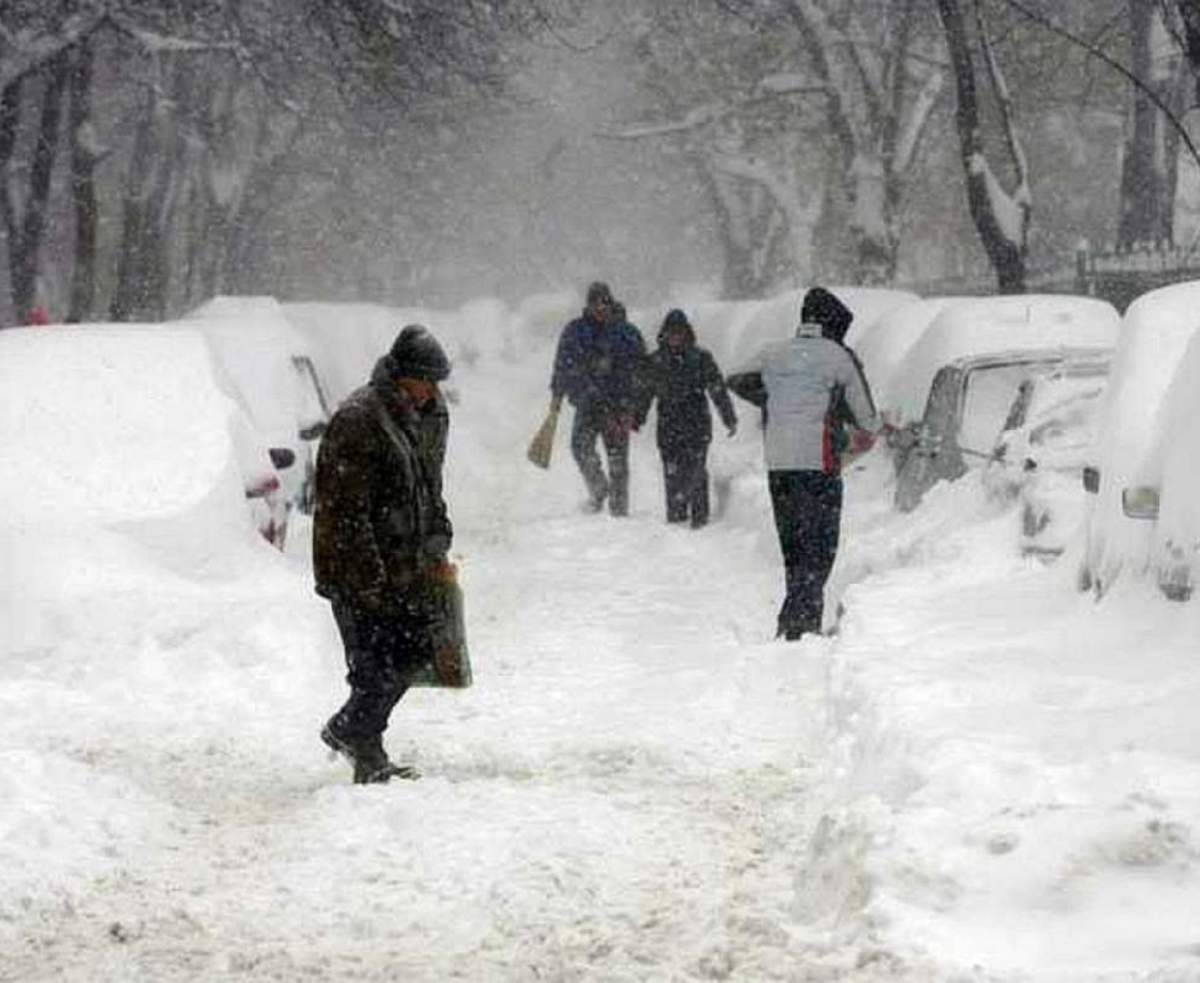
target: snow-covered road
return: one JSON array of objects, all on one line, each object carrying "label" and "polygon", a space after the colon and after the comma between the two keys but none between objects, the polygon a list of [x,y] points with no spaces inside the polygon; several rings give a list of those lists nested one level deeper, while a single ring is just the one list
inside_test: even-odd
[{"label": "snow-covered road", "polygon": [[303,565],[289,572],[296,592],[180,601],[157,627],[133,604],[118,628],[108,605],[106,652],[91,651],[81,637],[64,649],[3,667],[7,728],[70,691],[72,711],[41,722],[28,767],[77,769],[75,792],[84,810],[93,775],[103,775],[105,800],[87,834],[107,837],[113,866],[97,882],[51,903],[8,898],[0,917],[0,978],[13,980],[356,979],[789,979],[818,952],[796,931],[796,875],[808,832],[806,784],[821,725],[824,659],[787,645],[744,643],[769,622],[774,571],[731,579],[729,570],[755,570],[753,537],[726,530],[670,530],[648,513],[627,522],[580,516],[491,530],[485,561],[465,565],[478,683],[467,693],[414,692],[397,709],[389,742],[394,756],[415,758],[427,774],[421,782],[366,788],[347,785],[345,766],[323,757],[314,731],[341,698],[336,638],[323,603],[308,600]]},{"label": "snow-covered road", "polygon": [[[632,518],[581,515],[581,487],[561,433],[554,468],[535,472],[522,453],[543,409],[548,347],[526,354],[501,333],[477,332],[496,348],[457,369],[447,486],[465,588],[476,685],[465,692],[414,691],[399,704],[388,739],[392,756],[421,766],[421,782],[355,788],[344,763],[328,760],[316,732],[345,696],[341,648],[327,605],[312,594],[304,525],[296,522],[286,558],[256,538],[222,442],[223,404],[173,398],[195,373],[183,365],[147,408],[165,441],[144,454],[136,414],[128,438],[108,444],[108,421],[51,400],[31,404],[14,438],[41,424],[45,436],[25,447],[47,481],[29,488],[12,468],[0,473],[0,497],[19,518],[0,531],[0,981],[418,980],[537,981],[785,980],[830,983],[1197,983],[1200,972],[1200,686],[1200,605],[1171,605],[1134,578],[1099,604],[1074,589],[1072,556],[1047,569],[1016,554],[1016,513],[987,496],[975,475],[933,490],[913,514],[890,509],[891,464],[877,451],[849,476],[836,590],[847,606],[838,635],[790,645],[769,639],[781,579],[752,412],[737,439],[713,444],[719,521],[699,533],[662,524],[657,457],[647,433],[635,442]],[[125,491],[131,463],[148,495],[134,510]],[[113,451],[89,471],[74,466],[89,446]],[[197,436],[177,451],[172,435],[190,426]],[[392,315],[382,312],[378,337],[390,337]]]}]

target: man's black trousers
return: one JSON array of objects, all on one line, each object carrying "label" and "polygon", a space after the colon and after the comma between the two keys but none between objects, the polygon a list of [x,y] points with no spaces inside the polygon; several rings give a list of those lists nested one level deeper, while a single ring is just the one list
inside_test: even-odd
[{"label": "man's black trousers", "polygon": [[708,443],[696,445],[660,445],[665,489],[667,521],[671,523],[689,521],[696,528],[708,523],[710,511],[709,488],[709,477],[706,464]]},{"label": "man's black trousers", "polygon": [[785,568],[785,598],[778,617],[778,634],[794,640],[807,632],[820,632],[822,623],[824,587],[833,565],[838,547],[843,489],[841,477],[814,470],[771,470],[768,477],[775,521]]},{"label": "man's black trousers", "polygon": [[[572,452],[587,486],[591,505],[598,510],[607,498],[610,510],[615,516],[628,514],[629,460],[629,433],[616,413],[605,408],[581,406],[575,409],[571,443]],[[596,447],[598,438],[603,441],[608,461],[608,474],[606,478]]]},{"label": "man's black trousers", "polygon": [[350,697],[332,720],[337,736],[355,744],[376,744],[386,728],[391,711],[407,690],[412,674],[432,657],[428,618],[412,605],[384,612],[365,609],[352,603],[333,601],[333,612],[343,642],[348,671],[346,679],[351,689]]}]

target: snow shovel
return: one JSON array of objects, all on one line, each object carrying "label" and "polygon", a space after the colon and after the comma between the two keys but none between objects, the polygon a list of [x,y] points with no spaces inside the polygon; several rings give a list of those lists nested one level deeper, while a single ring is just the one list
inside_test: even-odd
[{"label": "snow shovel", "polygon": [[527,459],[536,466],[543,469],[548,469],[550,465],[556,429],[560,406],[560,402],[554,401],[545,419],[531,441],[527,450]]}]

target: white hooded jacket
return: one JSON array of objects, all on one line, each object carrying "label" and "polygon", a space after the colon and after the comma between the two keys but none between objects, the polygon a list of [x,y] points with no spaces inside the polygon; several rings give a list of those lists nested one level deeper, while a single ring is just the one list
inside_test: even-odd
[{"label": "white hooded jacket", "polygon": [[765,436],[765,457],[768,470],[810,470],[836,474],[837,466],[832,445],[831,411],[839,395],[843,396],[859,427],[871,431],[878,430],[881,422],[872,403],[868,389],[852,356],[844,347],[822,336],[820,324],[800,324],[794,338],[766,346],[734,376],[759,373],[767,396],[767,420]]}]

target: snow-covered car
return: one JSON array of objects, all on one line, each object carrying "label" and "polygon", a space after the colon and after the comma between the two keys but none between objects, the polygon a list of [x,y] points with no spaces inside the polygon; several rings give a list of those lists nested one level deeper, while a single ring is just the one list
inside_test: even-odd
[{"label": "snow-covered car", "polygon": [[[1196,386],[1194,340],[1200,327],[1200,280],[1160,288],[1138,297],[1126,311],[1101,409],[1096,454],[1084,477],[1089,491],[1083,552],[1078,573],[1079,588],[1101,595],[1127,570],[1137,574],[1156,567],[1161,584],[1171,583],[1169,556],[1189,538],[1187,509],[1179,491],[1189,486],[1186,476],[1189,430],[1197,420],[1176,420],[1168,406],[1184,405],[1188,400],[1187,385]],[[1163,512],[1155,523],[1142,520],[1147,503],[1139,503],[1137,489],[1158,489],[1166,496],[1168,476],[1173,489],[1163,501]],[[1176,563],[1180,577],[1188,564]],[[1183,461],[1172,458],[1183,453]]]},{"label": "snow-covered car", "polygon": [[[753,304],[748,317],[738,320],[736,337],[726,346],[731,371],[736,371],[742,361],[749,358],[765,344],[792,337],[799,323],[803,300],[808,288],[797,288]],[[830,290],[854,313],[854,319],[847,334],[846,342],[852,345],[868,333],[883,315],[919,299],[917,295],[906,291],[866,287],[828,286]],[[719,347],[716,354],[722,355]]]},{"label": "snow-covered car", "polygon": [[1099,359],[1115,345],[1121,317],[1110,304],[1096,299],[1061,295],[1014,295],[957,301],[947,305],[914,343],[894,374],[888,394],[898,428],[889,439],[897,471],[895,505],[904,512],[915,507],[929,488],[940,480],[954,480],[990,459],[1022,382],[1054,372],[1067,363]]},{"label": "snow-covered car", "polygon": [[1189,600],[1200,577],[1200,457],[1197,453],[1196,425],[1200,415],[1200,332],[1195,332],[1182,356],[1156,418],[1149,445],[1149,452],[1130,484],[1122,488],[1122,511],[1131,523],[1148,527],[1145,534],[1149,541],[1147,564],[1149,572],[1165,596],[1173,601]]},{"label": "snow-covered car", "polygon": [[253,524],[265,539],[282,549],[287,527],[287,505],[270,452],[238,404],[220,389],[210,350],[199,333],[174,326],[121,324],[22,329],[0,332],[0,371],[5,409],[0,466],[21,475],[22,502],[5,506],[10,516],[14,507],[53,513],[56,526],[99,524],[109,526],[184,513],[207,501],[206,509],[225,510],[228,525]]},{"label": "snow-covered car", "polygon": [[1080,476],[1094,453],[1097,432],[1098,412],[1109,369],[1109,357],[1070,359],[1047,373],[1035,375],[1022,382],[983,475],[989,493],[1003,499],[1016,501],[1020,511],[1020,548],[1024,553],[1046,557],[1058,557],[1078,531],[1083,520],[1086,504]]},{"label": "snow-covered car", "polygon": [[851,327],[846,340],[859,357],[878,410],[892,421],[897,415],[892,394],[894,376],[909,350],[915,345],[928,327],[945,308],[967,298],[955,297],[935,297],[917,299],[884,312],[868,330],[859,330],[856,324]]},{"label": "snow-covered car", "polygon": [[332,413],[310,344],[287,320],[278,302],[272,297],[216,297],[189,314],[182,323],[200,332],[210,345],[223,387],[242,407],[268,449],[282,487],[280,494],[285,504],[310,512],[314,501],[315,445]]}]

